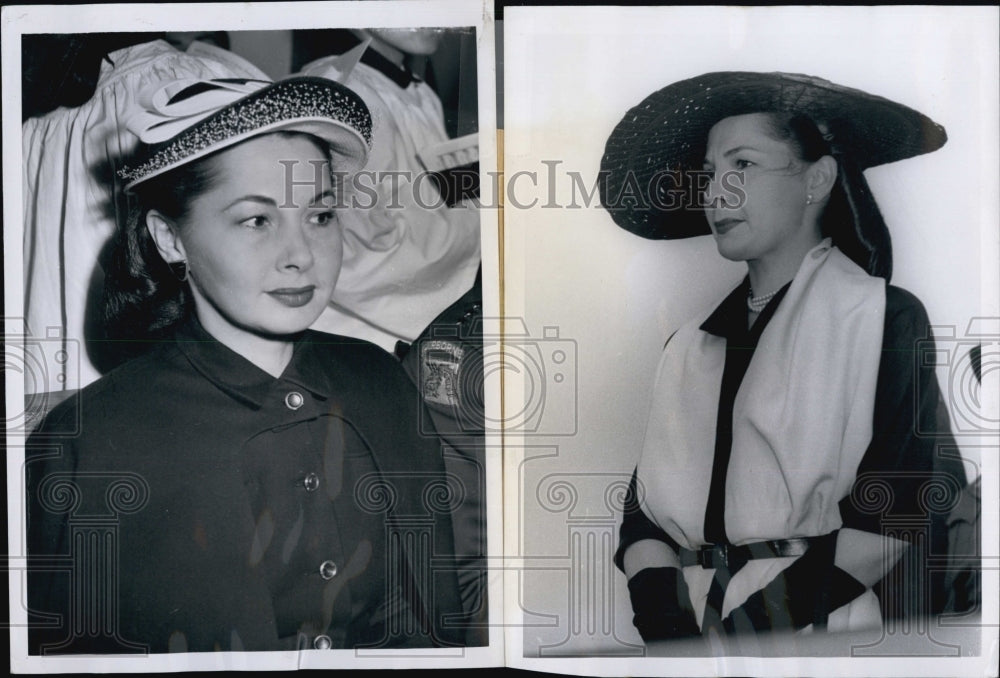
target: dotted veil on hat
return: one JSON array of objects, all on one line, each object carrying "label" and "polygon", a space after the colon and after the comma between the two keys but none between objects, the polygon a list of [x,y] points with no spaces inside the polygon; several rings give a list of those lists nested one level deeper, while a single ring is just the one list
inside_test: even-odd
[{"label": "dotted veil on hat", "polygon": [[602,179],[599,183],[601,202],[621,228],[648,239],[677,239],[710,233],[702,210],[691,197],[698,194],[692,170],[701,170],[709,131],[719,121],[730,116],[762,112],[788,112],[808,116],[823,134],[833,153],[846,157],[861,170],[935,151],[948,140],[944,128],[918,112],[896,102],[811,76],[785,73],[714,72],[672,84],[654,93],[628,112],[609,137],[601,163]]},{"label": "dotted veil on hat", "polygon": [[189,80],[160,83],[140,96],[141,110],[126,122],[127,126],[143,143],[136,161],[117,172],[126,182],[125,191],[130,192],[143,182],[183,165],[261,134],[283,131],[310,133],[326,142],[336,169],[350,171],[361,169],[365,164],[372,139],[372,125],[370,113],[360,96],[350,89],[332,80],[315,77],[295,77],[273,82],[243,79]]}]

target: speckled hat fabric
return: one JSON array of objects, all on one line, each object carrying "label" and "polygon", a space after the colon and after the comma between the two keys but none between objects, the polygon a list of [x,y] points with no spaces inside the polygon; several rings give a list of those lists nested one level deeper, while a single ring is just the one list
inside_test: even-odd
[{"label": "speckled hat fabric", "polygon": [[813,76],[786,73],[714,72],[672,84],[656,92],[628,111],[609,137],[601,164],[603,181],[599,182],[601,201],[620,227],[648,239],[677,239],[710,233],[703,212],[692,198],[698,194],[692,170],[702,169],[707,135],[715,123],[727,117],[758,112],[791,112],[810,116],[830,144],[832,152],[847,155],[863,169],[931,152],[943,146],[947,139],[945,129],[917,111],[895,102]]},{"label": "speckled hat fabric", "polygon": [[261,134],[282,131],[297,131],[311,134],[327,142],[335,169],[351,171],[364,167],[372,139],[372,120],[368,109],[359,95],[335,81],[316,77],[296,77],[274,82],[237,79],[209,80],[164,83],[143,97],[144,109],[126,123],[143,141],[134,162],[117,172],[126,183],[125,189],[128,193],[144,182],[182,165]]}]

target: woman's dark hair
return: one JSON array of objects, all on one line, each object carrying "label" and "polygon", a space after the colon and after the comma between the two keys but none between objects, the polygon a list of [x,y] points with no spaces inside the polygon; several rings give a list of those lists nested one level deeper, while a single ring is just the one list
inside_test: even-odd
[{"label": "woman's dark hair", "polygon": [[829,237],[841,251],[870,274],[890,280],[892,270],[892,252],[890,234],[861,168],[847,154],[840,152],[836,145],[836,129],[828,129],[826,137],[808,116],[790,113],[768,113],[769,128],[775,138],[787,142],[795,149],[800,160],[812,163],[828,154],[838,162],[838,177],[821,218],[821,232],[824,237]]},{"label": "woman's dark hair", "polygon": [[121,346],[123,359],[143,353],[149,341],[167,336],[175,325],[192,312],[192,303],[186,282],[181,281],[162,258],[146,225],[147,214],[154,209],[177,224],[187,217],[192,202],[212,186],[216,175],[211,155],[144,182],[130,197],[126,220],[117,230],[105,274],[103,302],[105,335],[110,340],[123,342]]}]

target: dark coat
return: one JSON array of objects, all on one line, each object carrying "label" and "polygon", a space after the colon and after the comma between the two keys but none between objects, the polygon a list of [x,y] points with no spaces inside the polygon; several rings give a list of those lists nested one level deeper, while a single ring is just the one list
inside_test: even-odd
[{"label": "dark coat", "polygon": [[147,651],[276,650],[300,647],[419,646],[461,644],[465,630],[449,622],[462,612],[454,569],[448,481],[437,436],[418,429],[423,416],[419,396],[393,357],[366,342],[307,331],[296,344],[294,358],[280,379],[273,378],[217,342],[193,321],[171,340],[115,370],[54,410],[27,443],[29,649],[30,653]]}]

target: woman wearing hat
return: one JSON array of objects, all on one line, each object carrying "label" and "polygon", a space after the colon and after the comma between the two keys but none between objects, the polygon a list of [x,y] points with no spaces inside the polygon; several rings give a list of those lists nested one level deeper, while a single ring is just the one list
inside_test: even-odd
[{"label": "woman wearing hat", "polygon": [[646,238],[676,238],[711,233],[723,258],[747,263],[748,277],[716,307],[681,327],[667,341],[658,372],[644,444],[627,502],[616,563],[628,577],[635,624],[646,641],[718,632],[820,629],[853,630],[881,623],[880,605],[872,589],[903,554],[923,547],[925,535],[889,534],[883,515],[929,517],[931,545],[940,544],[942,511],[927,507],[929,492],[952,502],[965,482],[961,462],[940,460],[934,446],[947,442],[948,424],[932,369],[913,367],[916,341],[929,338],[927,314],[915,296],[890,285],[891,251],[888,232],[862,173],[865,168],[936,150],[946,142],[944,129],[906,106],[800,74],[710,73],[660,89],[628,113],[611,135],[603,161],[602,202],[620,226]]},{"label": "woman wearing hat", "polygon": [[55,409],[29,441],[27,455],[29,648],[32,654],[311,649],[462,644],[461,605],[453,572],[431,570],[431,559],[453,555],[449,488],[437,439],[419,435],[420,399],[396,361],[373,345],[307,330],[329,301],[341,267],[342,239],[336,213],[341,188],[332,178],[363,167],[371,138],[370,114],[356,93],[329,80],[303,77],[272,83],[247,80],[187,81],[166,84],[144,95],[145,111],[129,124],[146,144],[136,161],[121,171],[133,207],[112,252],[105,293],[108,336],[142,352]]}]

